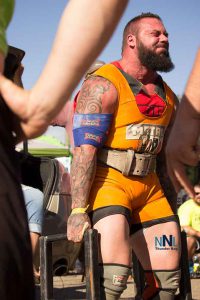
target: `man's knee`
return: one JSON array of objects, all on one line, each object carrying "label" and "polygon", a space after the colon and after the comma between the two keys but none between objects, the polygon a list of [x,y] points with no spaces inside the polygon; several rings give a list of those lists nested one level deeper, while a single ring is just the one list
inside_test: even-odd
[{"label": "man's knee", "polygon": [[116,300],[120,298],[120,296],[127,286],[127,280],[130,273],[130,267],[126,266],[127,265],[111,264],[102,264],[104,265],[100,265],[100,277],[101,283],[100,281],[101,289],[101,300]]},{"label": "man's knee", "polygon": [[150,299],[159,300],[157,299],[164,300],[173,300],[176,292],[179,286],[181,271],[179,270],[165,270],[167,271],[162,270],[164,271],[147,271],[145,272],[146,282],[147,284],[143,294],[143,299],[145,300]]}]

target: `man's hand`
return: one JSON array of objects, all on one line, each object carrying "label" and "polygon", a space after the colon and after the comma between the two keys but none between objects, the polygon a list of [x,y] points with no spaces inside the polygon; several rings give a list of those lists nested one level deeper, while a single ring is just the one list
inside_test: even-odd
[{"label": "man's hand", "polygon": [[87,214],[88,213],[81,214],[83,213],[79,214],[70,215],[68,220],[67,227],[67,236],[68,240],[75,242],[81,242],[83,238],[85,230],[92,227],[91,226],[90,220]]}]

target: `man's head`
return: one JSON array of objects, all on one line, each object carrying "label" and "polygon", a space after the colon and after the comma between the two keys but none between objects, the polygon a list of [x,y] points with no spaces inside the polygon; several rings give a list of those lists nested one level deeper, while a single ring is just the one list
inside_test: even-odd
[{"label": "man's head", "polygon": [[150,13],[143,13],[137,16],[128,22],[124,30],[123,37],[122,52],[122,56],[127,55],[132,55],[134,50],[134,55],[136,55],[142,65],[154,71],[160,71],[167,72],[173,69],[174,66],[169,55],[169,50],[168,34],[165,28],[161,19],[158,15]]}]

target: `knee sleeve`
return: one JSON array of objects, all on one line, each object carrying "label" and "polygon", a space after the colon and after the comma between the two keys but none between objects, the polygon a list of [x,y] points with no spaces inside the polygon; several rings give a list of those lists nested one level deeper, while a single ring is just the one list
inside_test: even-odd
[{"label": "knee sleeve", "polygon": [[145,272],[146,282],[146,286],[143,295],[143,299],[145,300],[150,299],[159,300],[157,299],[164,300],[173,300],[177,289],[179,286],[181,271],[179,270],[167,270],[165,271],[147,271]]},{"label": "knee sleeve", "polygon": [[115,300],[119,299],[121,294],[125,290],[127,285],[126,285],[129,274],[131,269],[127,266],[126,265],[112,264],[103,264],[105,265],[100,265],[100,276],[101,300]]}]

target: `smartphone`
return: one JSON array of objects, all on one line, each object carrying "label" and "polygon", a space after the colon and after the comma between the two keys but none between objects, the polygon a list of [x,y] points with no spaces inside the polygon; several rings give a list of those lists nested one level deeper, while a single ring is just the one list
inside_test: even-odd
[{"label": "smartphone", "polygon": [[20,64],[22,60],[25,55],[25,51],[21,49],[11,46],[9,46],[8,51],[7,58],[6,56],[4,70],[4,74],[7,78],[12,79],[14,75],[16,70]]}]

